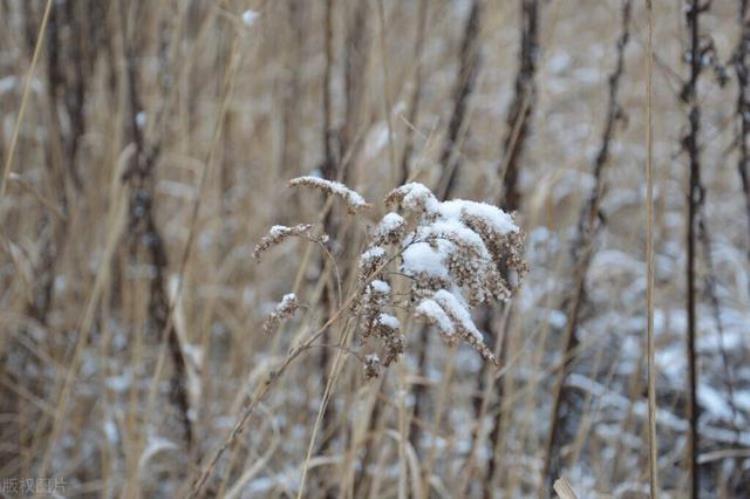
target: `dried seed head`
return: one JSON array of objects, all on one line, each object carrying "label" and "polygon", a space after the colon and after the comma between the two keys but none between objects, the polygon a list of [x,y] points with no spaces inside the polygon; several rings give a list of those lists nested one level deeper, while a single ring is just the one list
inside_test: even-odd
[{"label": "dried seed head", "polygon": [[341,183],[316,177],[308,176],[304,176],[290,180],[289,185],[293,187],[302,186],[312,187],[323,191],[328,194],[335,195],[341,198],[345,203],[350,213],[355,213],[369,207],[369,205],[360,194]]},{"label": "dried seed head", "polygon": [[367,354],[364,359],[364,367],[365,377],[368,379],[376,378],[380,375],[381,367],[381,362],[379,356],[376,354]]},{"label": "dried seed head", "polygon": [[[511,271],[515,271],[521,279],[527,272],[527,266],[522,256],[523,250],[524,237],[519,229],[502,232],[482,218],[469,214],[463,213],[462,220],[481,237],[491,254],[497,268],[506,275]],[[503,276],[507,288],[509,287],[508,278]]]},{"label": "dried seed head", "polygon": [[[365,375],[369,378],[377,376],[382,369],[397,361],[405,348],[406,341],[397,318],[389,312],[405,305],[391,291],[386,268],[391,261],[399,263],[400,273],[411,280],[410,300],[416,304],[414,315],[434,326],[448,344],[467,343],[487,361],[495,362],[495,358],[472,319],[471,308],[483,302],[507,300],[527,269],[522,257],[523,235],[512,216],[489,204],[460,200],[440,202],[427,187],[418,183],[409,183],[391,191],[384,202],[396,211],[387,213],[371,232],[365,250],[360,256],[359,267],[360,292],[355,296],[352,309],[360,320],[363,342],[373,339],[377,344],[377,352],[364,357]],[[293,186],[309,186],[342,198],[351,212],[357,212],[368,205],[360,195],[342,184],[314,177],[300,177],[289,182]],[[309,224],[292,227],[275,227],[256,249],[256,257],[293,234],[316,240]],[[281,303],[263,327],[268,330],[275,329],[281,321],[291,316],[299,305],[291,298]]]},{"label": "dried seed head", "polygon": [[[378,298],[374,298],[364,312],[364,319],[365,325],[362,338],[366,340],[370,337],[374,336],[379,339],[382,344],[383,352],[383,365],[387,367],[396,360],[404,352],[405,342],[405,338],[401,333],[399,320],[393,315],[380,311],[385,305],[382,295]],[[376,295],[370,294],[371,297]]]},{"label": "dried seed head", "polygon": [[268,233],[256,246],[253,252],[253,256],[257,260],[270,248],[280,244],[287,239],[295,236],[308,237],[312,237],[312,225],[308,224],[299,224],[292,227],[277,225],[273,226]]},{"label": "dried seed head", "polygon": [[390,212],[383,217],[377,227],[376,227],[372,236],[373,242],[379,246],[391,244],[399,244],[402,240],[405,234],[407,224],[404,218],[394,212]]},{"label": "dried seed head", "polygon": [[380,246],[372,246],[360,256],[360,281],[365,282],[373,276],[377,270],[384,265],[387,260],[388,255],[384,248]]},{"label": "dried seed head", "polygon": [[399,187],[391,191],[387,196],[385,201],[387,206],[398,204],[402,206],[404,210],[412,214],[431,216],[437,213],[440,205],[439,201],[427,187],[420,183],[412,182]]},{"label": "dried seed head", "polygon": [[388,368],[393,362],[397,361],[399,357],[405,350],[406,338],[401,334],[393,334],[383,338],[384,344],[384,354],[383,365]]},{"label": "dried seed head", "polygon": [[387,313],[380,313],[376,319],[375,331],[377,335],[381,340],[383,344],[383,364],[386,368],[392,363],[397,360],[400,355],[404,352],[405,342],[405,338],[400,332],[400,324],[397,318]]},{"label": "dried seed head", "polygon": [[455,294],[443,289],[435,293],[432,299],[423,300],[415,310],[415,315],[438,327],[442,337],[451,345],[461,340],[469,344],[487,361],[496,363],[495,356],[485,343],[482,335],[476,327],[466,305],[459,300]]},{"label": "dried seed head", "polygon": [[430,298],[424,298],[415,309],[415,318],[424,320],[426,322],[437,327],[439,332],[446,342],[452,345],[457,342],[455,335],[455,327],[452,320],[437,302]]},{"label": "dried seed head", "polygon": [[366,338],[376,333],[379,325],[378,320],[383,309],[389,305],[390,286],[386,282],[378,280],[373,280],[366,288],[359,306],[359,312],[364,321],[363,337]]},{"label": "dried seed head", "polygon": [[276,305],[275,309],[266,319],[263,324],[263,331],[268,334],[275,332],[280,324],[284,321],[292,317],[299,308],[300,304],[295,294],[294,293],[290,293],[283,296],[282,300]]}]

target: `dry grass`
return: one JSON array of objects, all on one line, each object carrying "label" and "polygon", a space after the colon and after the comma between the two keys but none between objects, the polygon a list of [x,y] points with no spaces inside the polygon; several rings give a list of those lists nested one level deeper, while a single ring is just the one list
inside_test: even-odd
[{"label": "dry grass", "polygon": [[[750,237],[742,181],[744,128],[738,109],[737,49],[742,27],[733,2],[714,2],[699,20],[706,61],[692,101],[680,99],[692,68],[683,58],[691,43],[682,2],[653,2],[653,33],[644,2],[634,1],[615,106],[609,106],[624,1],[366,0],[244,0],[198,1],[0,0],[0,150],[4,167],[0,197],[0,488],[22,479],[65,480],[65,495],[100,497],[549,497],[558,478],[580,497],[685,497],[698,474],[701,497],[740,497],[748,478],[750,402],[747,327],[750,322]],[[386,311],[399,321],[405,344],[376,322],[368,339],[362,331],[368,316],[359,314],[368,278],[360,276],[360,257],[387,208],[381,201],[402,179],[420,182],[441,195],[508,205],[503,195],[512,189],[517,222],[526,236],[522,255],[500,263],[501,272],[525,260],[530,270],[522,282],[505,273],[514,297],[501,305],[471,303],[485,341],[446,345],[436,327],[422,329],[409,281],[391,260],[393,300]],[[702,242],[694,247],[697,449],[690,458],[686,296],[686,216],[690,157],[682,150],[693,103],[701,109],[697,148],[705,197],[693,212]],[[533,87],[517,84],[523,5],[537,3],[539,15]],[[365,205],[335,185],[306,180],[330,194],[288,187],[289,179],[315,173],[361,192]],[[292,226],[294,233],[260,243],[273,225]],[[274,308],[286,293],[295,293],[294,309]],[[398,359],[387,369],[368,355]],[[466,283],[477,273],[462,267]],[[596,159],[606,141],[606,162]]]}]

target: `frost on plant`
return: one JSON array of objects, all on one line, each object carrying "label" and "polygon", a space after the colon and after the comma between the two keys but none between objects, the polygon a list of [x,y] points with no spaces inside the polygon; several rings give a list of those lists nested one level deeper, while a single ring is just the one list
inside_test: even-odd
[{"label": "frost on plant", "polygon": [[[365,282],[374,279],[385,281],[393,269],[386,268],[385,262],[394,261],[399,275],[406,276],[410,280],[408,309],[413,311],[414,317],[435,326],[443,339],[450,344],[466,342],[487,361],[495,362],[495,357],[471,318],[471,309],[479,304],[508,300],[513,288],[512,277],[521,278],[527,270],[521,256],[522,233],[510,215],[492,205],[464,200],[439,201],[426,186],[418,183],[408,183],[394,190],[386,198],[386,204],[399,211],[386,214],[373,232],[370,245],[363,253],[360,264],[361,280]],[[397,301],[375,298],[371,292],[366,292],[363,309],[365,319],[365,338],[372,327],[373,309],[381,309],[385,306],[404,308]]]},{"label": "frost on plant", "polygon": [[[384,202],[390,209],[371,230],[358,262],[359,275],[350,309],[359,325],[359,340],[365,353],[362,357],[366,376],[371,378],[399,359],[407,344],[405,325],[409,316],[433,326],[448,344],[467,343],[487,361],[495,363],[495,357],[472,319],[471,310],[480,304],[507,301],[527,269],[521,255],[522,233],[510,215],[493,205],[465,200],[439,201],[427,187],[418,183],[408,183],[390,192]],[[313,177],[300,177],[289,182],[294,186],[311,186],[340,197],[353,214],[369,204],[358,193],[341,184]],[[261,253],[292,234],[310,238],[312,226],[299,225],[292,228],[275,228],[260,243],[255,253]],[[271,324],[276,324],[285,317],[281,303],[269,320]]]},{"label": "frost on plant", "polygon": [[317,177],[309,176],[304,176],[292,179],[288,184],[293,187],[306,186],[316,188],[328,194],[336,195],[342,199],[351,213],[355,213],[369,206],[360,194],[341,183]]},{"label": "frost on plant", "polygon": [[295,293],[287,293],[276,306],[273,312],[268,316],[263,325],[264,332],[269,333],[275,332],[279,325],[284,321],[292,317],[299,308],[300,304]]},{"label": "frost on plant", "polygon": [[265,235],[256,246],[253,252],[254,259],[259,259],[269,249],[280,244],[290,237],[310,237],[312,230],[312,225],[308,224],[300,224],[291,227],[276,225],[271,228],[266,236]]}]

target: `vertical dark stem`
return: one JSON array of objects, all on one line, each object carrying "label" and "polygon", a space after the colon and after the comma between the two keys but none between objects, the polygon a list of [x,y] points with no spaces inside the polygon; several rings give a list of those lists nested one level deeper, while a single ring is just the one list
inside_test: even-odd
[{"label": "vertical dark stem", "polygon": [[335,178],[335,174],[331,171],[335,168],[331,141],[332,129],[331,121],[332,119],[332,110],[330,90],[332,76],[333,56],[333,0],[326,0],[325,4],[324,23],[324,28],[325,44],[324,48],[325,60],[325,67],[323,81],[322,109],[323,115],[323,165],[322,170],[324,178]]},{"label": "vertical dark stem", "polygon": [[[521,159],[529,133],[530,123],[536,96],[535,76],[539,50],[538,28],[539,22],[539,5],[537,0],[519,0],[521,15],[519,35],[518,69],[516,74],[513,99],[509,108],[506,121],[508,129],[504,138],[502,156],[498,171],[502,184],[502,188],[496,203],[506,211],[515,211],[521,206],[521,194],[517,185]],[[483,493],[485,498],[492,496],[492,486],[498,466],[496,453],[501,446],[502,401],[504,397],[504,386],[499,382],[496,391],[500,404],[490,432],[490,455],[487,466],[487,471]],[[498,360],[500,366],[505,365],[507,357],[506,346],[508,335],[506,334],[501,345]],[[490,332],[494,311],[488,310],[484,318],[484,330]],[[483,382],[484,372],[480,372],[477,381],[477,388],[481,388]],[[506,327],[510,327],[513,317],[512,309]],[[475,402],[475,412],[482,403]]]},{"label": "vertical dark stem", "polygon": [[[344,64],[345,107],[344,112],[344,122],[340,128],[334,130],[333,124],[331,92],[330,87],[333,75],[334,57],[334,22],[335,4],[333,0],[326,0],[324,16],[325,57],[324,91],[323,106],[325,131],[324,136],[324,156],[321,171],[325,179],[347,182],[354,149],[357,147],[356,129],[359,125],[362,106],[367,81],[365,73],[369,48],[368,13],[369,2],[365,0],[355,0],[354,13],[346,33]],[[325,452],[338,435],[331,430],[336,420],[336,412],[334,404],[326,404],[321,425],[322,434],[317,453]],[[325,233],[329,235],[332,242],[347,236],[343,230],[340,215],[333,208],[325,214],[323,224]],[[319,368],[322,372],[321,395],[323,395],[329,379],[330,349],[323,348],[319,358]],[[326,311],[323,316],[330,316],[334,306],[334,294],[329,283],[324,286],[321,298],[321,305]],[[326,329],[323,333],[322,343],[331,343],[331,329]],[[350,269],[345,265],[339,266],[345,281]],[[331,254],[346,261],[334,247],[330,247]],[[321,256],[320,268],[324,270],[328,262],[325,257]],[[326,496],[334,496],[334,491],[329,489],[325,492]]]},{"label": "vertical dark stem", "polygon": [[[420,420],[426,412],[427,397],[426,388],[422,383],[416,383],[413,388],[414,402],[414,406],[409,433],[409,440],[414,449],[419,453],[422,450],[419,444],[421,439],[421,431]],[[428,360],[427,350],[429,346],[429,327],[421,327],[418,339],[419,350],[418,348],[417,367],[419,373],[425,373],[427,368]]]},{"label": "vertical dark stem", "polygon": [[370,47],[370,26],[376,24],[376,20],[370,14],[370,0],[355,0],[353,16],[347,24],[347,30],[344,51],[345,119],[337,135],[338,143],[339,159],[342,163],[341,181],[348,182],[347,176],[350,170],[347,165],[353,163],[360,144],[359,130],[362,125],[362,118],[368,80],[367,75],[368,60]]},{"label": "vertical dark stem", "polygon": [[82,187],[82,181],[77,165],[77,154],[80,142],[85,130],[86,125],[84,109],[84,102],[86,93],[87,73],[91,69],[86,67],[86,59],[84,49],[84,40],[86,35],[83,31],[82,26],[83,15],[80,11],[81,2],[66,2],[65,7],[66,23],[70,31],[70,38],[68,42],[68,52],[67,59],[73,67],[70,79],[67,83],[64,98],[65,105],[70,122],[71,130],[65,147],[68,164],[67,169],[75,187],[80,191]]},{"label": "vertical dark stem", "polygon": [[[748,0],[741,0],[739,6],[739,21],[741,29],[741,36],[734,57],[734,64],[738,85],[738,92],[736,113],[739,121],[740,130],[739,145],[739,158],[737,166],[745,199],[745,205],[748,227],[748,233],[750,237],[750,175],[748,171],[750,163],[750,63],[750,19],[748,19]],[[748,245],[747,255],[750,260],[750,245]]]},{"label": "vertical dark stem", "polygon": [[[344,59],[345,109],[344,122],[340,130],[334,132],[332,126],[332,107],[330,88],[333,66],[333,18],[335,10],[333,2],[329,0],[326,4],[325,19],[325,38],[326,63],[324,108],[326,113],[327,130],[324,163],[321,170],[325,179],[346,182],[348,168],[343,158],[349,154],[348,148],[353,147],[355,130],[359,123],[361,102],[366,81],[363,72],[366,67],[368,1],[358,0],[355,6],[353,24],[348,26],[346,38],[346,54]],[[330,236],[332,241],[344,236],[341,230],[341,220],[337,211],[331,209],[325,216],[323,223],[325,232]],[[320,366],[323,373],[322,387],[323,393],[328,382],[328,365],[330,361],[330,350],[325,348],[321,349]],[[335,418],[335,404],[327,404],[323,416],[322,427],[324,436]],[[327,284],[323,289],[321,303],[324,308],[331,309],[334,301],[331,286]],[[332,438],[322,438],[319,452],[325,451],[330,443]],[[331,342],[329,329],[323,333],[323,343]],[[326,260],[322,256],[321,269],[326,268]],[[337,255],[335,248],[331,248],[332,254]],[[343,268],[342,272],[346,273],[349,269]]]},{"label": "vertical dark stem", "polygon": [[[324,16],[325,56],[325,68],[323,86],[323,106],[324,120],[323,147],[324,155],[321,170],[324,178],[330,180],[337,180],[340,174],[338,160],[334,151],[332,141],[334,133],[332,126],[332,105],[330,88],[333,69],[333,28],[334,4],[333,0],[326,0]],[[329,348],[321,348],[319,361],[319,368],[321,372],[321,397],[323,397],[329,379],[328,366],[330,362]],[[326,214],[323,221],[325,233],[332,237],[336,234],[338,224],[333,210],[329,210]],[[328,404],[324,410],[322,422],[322,434],[326,433],[335,417],[332,404]],[[327,317],[332,304],[332,298],[330,288],[327,284],[323,289],[321,299],[321,306],[326,310],[322,317]],[[327,328],[323,334],[322,342],[330,343],[331,330]],[[321,270],[321,278],[328,278],[323,275],[326,263],[325,258],[321,256],[320,266]],[[325,451],[330,441],[325,438],[321,441],[319,451]]]},{"label": "vertical dark stem", "polygon": [[464,126],[468,102],[474,88],[480,65],[479,37],[480,33],[481,4],[479,0],[474,0],[465,27],[459,54],[460,65],[453,93],[453,108],[448,127],[447,136],[440,157],[440,163],[443,169],[440,182],[436,193],[440,199],[445,200],[450,196],[453,190],[460,165],[460,153],[456,150],[458,138]]},{"label": "vertical dark stem", "polygon": [[543,496],[551,490],[553,482],[560,476],[562,461],[559,454],[568,437],[563,431],[574,425],[571,420],[575,414],[565,383],[574,352],[579,343],[577,331],[582,307],[586,299],[586,278],[594,251],[594,243],[597,235],[601,230],[603,221],[600,215],[600,207],[604,192],[604,171],[609,162],[609,152],[616,125],[623,115],[618,100],[619,90],[625,67],[625,49],[629,40],[629,34],[632,0],[624,0],[622,4],[621,33],[616,43],[616,60],[615,67],[608,80],[608,106],[599,149],[593,165],[594,185],[580,214],[575,238],[571,253],[575,263],[573,277],[574,285],[572,294],[569,298],[567,317],[562,349],[562,361],[553,390],[553,399],[543,476],[546,481],[542,491]]},{"label": "vertical dark stem", "polygon": [[[47,88],[49,103],[50,131],[48,135],[47,162],[50,166],[50,172],[59,188],[56,191],[57,201],[65,212],[68,207],[68,194],[66,186],[70,185],[79,192],[84,184],[78,168],[78,149],[86,128],[84,104],[87,89],[86,85],[96,59],[98,46],[88,51],[84,50],[86,34],[81,28],[89,11],[80,12],[81,3],[69,2],[65,4],[54,4],[50,12],[46,38],[47,66]],[[33,295],[33,300],[28,307],[30,315],[44,324],[53,300],[53,286],[58,258],[67,239],[66,223],[45,215],[42,249],[35,273],[38,277]],[[34,2],[24,2],[24,14],[32,13],[31,7],[25,4]]]},{"label": "vertical dark stem", "polygon": [[501,177],[503,186],[503,197],[500,206],[507,211],[513,211],[519,209],[521,202],[521,195],[518,189],[518,180],[521,158],[530,126],[530,119],[534,108],[536,96],[535,75],[539,49],[538,31],[539,17],[539,7],[538,0],[520,0],[521,6],[521,32],[519,60],[519,67],[516,77],[515,84],[514,97],[508,112],[507,122],[508,128],[503,143],[503,156],[498,172]]},{"label": "vertical dark stem", "polygon": [[412,154],[414,147],[414,131],[413,127],[417,126],[421,98],[422,78],[422,74],[421,55],[423,51],[426,24],[428,13],[429,0],[420,0],[418,7],[418,23],[414,51],[414,87],[410,98],[407,116],[407,121],[408,127],[406,133],[406,141],[402,155],[401,162],[401,175],[398,183],[402,185],[407,182],[410,174],[410,163]]},{"label": "vertical dark stem", "polygon": [[165,275],[168,269],[168,258],[165,246],[155,218],[154,207],[154,170],[159,156],[160,146],[157,137],[148,143],[138,119],[139,113],[144,112],[139,93],[139,76],[135,42],[127,36],[127,15],[121,12],[122,30],[125,38],[124,51],[125,69],[128,89],[129,125],[131,139],[136,147],[136,152],[123,180],[129,182],[130,190],[128,232],[131,248],[131,258],[137,259],[141,246],[146,252],[155,271],[149,283],[150,290],[148,309],[152,329],[165,336],[157,338],[160,343],[166,341],[174,370],[170,382],[169,398],[176,407],[186,446],[190,450],[193,442],[193,429],[189,414],[190,406],[186,383],[186,362],[177,332],[170,319],[171,309],[168,297]]},{"label": "vertical dark stem", "polygon": [[690,77],[683,90],[682,97],[689,107],[689,131],[684,140],[684,147],[689,157],[689,182],[686,243],[687,247],[686,275],[687,281],[687,326],[686,349],[688,368],[688,417],[689,427],[687,456],[690,479],[690,498],[696,498],[699,494],[699,477],[697,457],[699,446],[698,419],[699,415],[696,395],[697,377],[697,359],[695,343],[697,316],[696,311],[696,273],[695,269],[697,220],[704,196],[704,191],[701,181],[700,151],[698,142],[700,130],[701,111],[697,95],[697,86],[702,68],[703,53],[700,37],[700,14],[709,8],[710,2],[701,4],[699,0],[691,0],[686,16],[690,35],[689,60],[690,66]]},{"label": "vertical dark stem", "polygon": [[[501,382],[497,382],[496,392],[498,399],[498,412],[493,421],[489,436],[490,448],[490,454],[487,465],[486,476],[483,488],[483,495],[484,499],[492,499],[494,489],[493,484],[498,464],[496,452],[502,447],[502,408],[504,397],[504,384]],[[506,323],[506,331],[502,338],[498,358],[498,363],[500,370],[505,367],[507,359],[507,346],[508,336]],[[483,322],[483,331],[492,331],[492,318],[494,314],[494,310],[486,310]],[[477,392],[482,393],[484,386],[484,375],[487,369],[486,365],[480,371],[477,381]],[[480,414],[482,401],[480,400],[473,401],[474,407],[474,413],[477,418]],[[493,335],[500,334],[497,330]]]},{"label": "vertical dark stem", "polygon": [[734,378],[731,365],[731,360],[726,349],[725,342],[724,325],[721,314],[721,305],[717,291],[717,282],[710,236],[706,220],[706,213],[701,211],[698,215],[698,236],[707,268],[704,283],[707,297],[709,301],[713,318],[719,338],[719,353],[721,357],[723,380],[727,392],[728,404],[732,412],[731,426],[735,432],[739,431],[737,424],[739,413],[735,400],[734,389]]}]

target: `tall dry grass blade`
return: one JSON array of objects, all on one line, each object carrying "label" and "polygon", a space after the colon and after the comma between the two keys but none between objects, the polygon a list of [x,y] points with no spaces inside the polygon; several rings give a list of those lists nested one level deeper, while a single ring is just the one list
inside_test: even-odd
[{"label": "tall dry grass blade", "polygon": [[20,106],[14,127],[9,149],[3,167],[2,178],[0,181],[0,198],[4,197],[6,187],[19,137],[20,131],[24,118],[31,86],[33,74],[36,67],[43,43],[46,30],[53,4],[53,0],[47,0],[43,16],[30,66],[24,79],[23,92]]},{"label": "tall dry grass blade", "polygon": [[383,81],[382,96],[383,100],[384,116],[387,126],[387,144],[389,163],[390,181],[393,185],[400,175],[396,172],[395,136],[393,132],[392,115],[392,100],[389,88],[389,67],[386,40],[386,15],[383,0],[377,0],[379,28],[379,45],[381,60],[381,67],[383,74]]},{"label": "tall dry grass blade", "polygon": [[78,326],[80,332],[69,367],[63,379],[55,405],[55,414],[50,435],[48,437],[40,468],[40,476],[46,476],[46,472],[51,463],[53,448],[62,433],[66,413],[75,381],[82,361],[83,352],[94,325],[96,310],[105,287],[110,278],[110,267],[117,248],[117,244],[125,230],[127,210],[127,189],[121,184],[121,178],[125,171],[127,165],[135,152],[135,146],[129,145],[122,152],[118,158],[114,170],[110,192],[111,205],[107,217],[109,229],[105,243],[103,256],[96,273],[95,279]]},{"label": "tall dry grass blade", "polygon": [[572,487],[567,479],[563,477],[561,477],[554,482],[553,486],[554,490],[558,495],[562,499],[578,499]]},{"label": "tall dry grass blade", "polygon": [[428,16],[429,0],[420,0],[417,9],[418,20],[416,34],[413,56],[413,83],[414,87],[410,97],[406,120],[407,126],[405,142],[402,153],[401,160],[399,185],[407,183],[410,177],[411,163],[411,158],[414,147],[414,139],[420,108],[423,81],[422,56],[424,45],[427,20]]},{"label": "tall dry grass blade", "polygon": [[647,350],[648,406],[649,480],[651,497],[656,499],[659,488],[658,483],[658,448],[656,428],[656,381],[654,327],[654,260],[653,237],[654,216],[653,205],[653,178],[652,171],[653,149],[652,108],[652,94],[653,22],[653,12],[651,0],[646,0],[648,23],[647,50],[646,59],[646,94],[647,100],[646,111],[647,115],[646,124],[646,145],[647,149],[646,164],[646,208],[647,218],[646,231],[647,286],[646,291],[647,319]]}]

